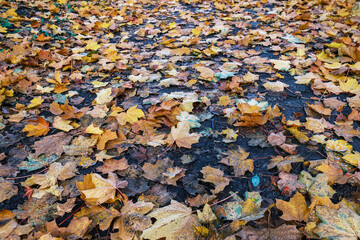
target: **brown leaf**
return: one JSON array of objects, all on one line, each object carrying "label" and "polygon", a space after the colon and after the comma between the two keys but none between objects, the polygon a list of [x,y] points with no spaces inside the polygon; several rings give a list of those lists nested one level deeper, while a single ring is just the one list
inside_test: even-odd
[{"label": "brown leaf", "polygon": [[38,141],[34,143],[33,147],[35,150],[35,157],[37,157],[42,154],[46,154],[44,155],[49,156],[55,154],[59,157],[61,156],[64,151],[63,146],[69,144],[72,138],[72,136],[67,134],[63,132],[59,132],[59,133],[53,135],[47,136]]},{"label": "brown leaf", "polygon": [[197,143],[201,135],[196,133],[189,133],[190,129],[190,126],[188,122],[179,122],[177,126],[177,128],[173,126],[170,133],[168,137],[165,141],[167,144],[171,145],[175,143],[179,147],[191,148],[191,144]]},{"label": "brown leaf", "polygon": [[225,177],[224,178],[224,173],[220,170],[215,168],[209,167],[211,166],[207,166],[202,168],[201,172],[203,175],[203,181],[211,183],[215,185],[215,189],[211,191],[214,193],[212,194],[216,194],[224,190],[225,187],[230,184],[230,179]]},{"label": "brown leaf", "polygon": [[105,174],[119,170],[124,170],[128,168],[129,166],[126,159],[124,158],[123,158],[119,160],[111,159],[109,159],[104,161],[104,165],[101,166],[96,169],[104,174]]},{"label": "brown leaf", "polygon": [[8,181],[1,177],[0,178],[0,186],[1,184],[0,193],[0,203],[10,198],[18,193],[18,187],[12,183]]},{"label": "brown leaf", "polygon": [[286,140],[286,136],[284,136],[282,132],[278,132],[280,133],[271,133],[268,137],[267,139],[269,143],[273,146],[278,146],[282,145],[285,141]]},{"label": "brown leaf", "polygon": [[248,171],[253,172],[254,168],[253,162],[255,162],[251,159],[246,159],[249,155],[249,153],[247,152],[239,146],[237,150],[230,150],[227,154],[229,155],[228,156],[224,158],[219,162],[230,166],[234,167],[234,172],[236,177],[243,176],[247,170]]},{"label": "brown leaf", "polygon": [[244,226],[242,230],[239,233],[235,234],[243,240],[270,240],[268,239],[275,240],[301,240],[303,236],[303,235],[296,227],[296,225],[286,225],[284,224],[274,229],[267,229],[269,228],[261,229],[256,229],[251,226]]}]

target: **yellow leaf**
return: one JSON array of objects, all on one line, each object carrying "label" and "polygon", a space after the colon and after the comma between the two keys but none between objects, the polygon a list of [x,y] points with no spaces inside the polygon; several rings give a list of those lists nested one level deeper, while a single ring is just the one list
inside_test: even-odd
[{"label": "yellow leaf", "polygon": [[291,128],[286,128],[286,130],[288,130],[299,142],[303,144],[309,141],[309,139],[305,133],[298,130],[297,127],[289,127]]},{"label": "yellow leaf", "polygon": [[342,81],[339,82],[340,88],[342,90],[345,92],[353,93],[355,94],[360,91],[360,85],[356,79],[349,77],[346,82]]},{"label": "yellow leaf", "polygon": [[85,131],[87,132],[85,133],[95,134],[99,135],[105,132],[99,128],[101,127],[96,127],[92,124],[88,126]]},{"label": "yellow leaf", "polygon": [[0,26],[0,33],[7,33],[7,28],[5,27]]},{"label": "yellow leaf", "polygon": [[217,103],[217,104],[222,106],[226,106],[230,104],[230,97],[227,95],[219,97],[219,99]]},{"label": "yellow leaf", "polygon": [[81,198],[89,205],[93,206],[107,202],[115,202],[116,198],[117,187],[120,182],[116,174],[110,172],[108,175],[108,179],[103,178],[101,175],[94,173],[88,174],[84,176],[84,181],[76,183],[78,189],[81,194]]},{"label": "yellow leaf", "polygon": [[177,24],[174,22],[172,22],[168,24],[169,29],[173,29],[176,28]]},{"label": "yellow leaf", "polygon": [[192,143],[197,143],[201,135],[196,133],[189,134],[190,128],[190,126],[188,122],[179,122],[177,126],[177,129],[174,125],[171,129],[171,131],[168,137],[165,141],[167,144],[171,145],[175,143],[179,147],[191,148]]},{"label": "yellow leaf", "polygon": [[100,47],[101,46],[97,44],[97,42],[91,40],[90,39],[85,47],[88,51],[89,50],[95,51],[99,49]]},{"label": "yellow leaf", "polygon": [[97,93],[97,97],[95,99],[96,104],[102,105],[103,104],[109,103],[113,98],[111,95],[112,91],[112,90],[111,86],[110,88],[103,89],[101,90]]},{"label": "yellow leaf", "polygon": [[72,122],[69,120],[65,120],[59,116],[58,116],[54,118],[53,127],[57,128],[58,129],[63,131],[68,132],[73,129],[75,128],[69,124]]},{"label": "yellow leaf", "polygon": [[26,107],[29,108],[33,108],[41,105],[44,100],[43,100],[41,96],[38,97],[33,99],[32,98],[31,103]]},{"label": "yellow leaf", "polygon": [[192,34],[196,37],[197,37],[201,34],[202,30],[200,27],[195,27],[197,28],[192,29]]},{"label": "yellow leaf", "polygon": [[125,112],[120,113],[117,117],[117,119],[120,124],[121,125],[125,125],[128,121],[131,125],[132,124],[138,121],[139,119],[140,118],[145,116],[144,112],[140,109],[137,109],[137,105],[132,107],[131,107]]},{"label": "yellow leaf", "polygon": [[276,199],[276,207],[281,210],[283,214],[281,218],[287,221],[293,221],[293,220],[301,222],[307,218],[310,211],[310,210],[307,205],[304,196],[300,193],[296,193],[290,200],[289,202],[284,201],[282,200]]},{"label": "yellow leaf", "polygon": [[213,212],[209,204],[205,204],[205,205],[202,212],[199,210],[197,210],[197,213],[199,220],[200,223],[210,223],[215,220],[217,220],[217,218]]},{"label": "yellow leaf", "polygon": [[192,209],[183,204],[176,201],[172,200],[170,205],[154,210],[148,214],[147,213],[147,217],[156,219],[155,223],[149,228],[143,231],[142,235],[139,237],[142,239],[161,239],[161,238],[169,240],[184,239],[191,240],[195,240],[196,236],[194,232],[194,227],[199,226],[199,224],[194,214],[192,214]]},{"label": "yellow leaf", "polygon": [[348,163],[355,166],[359,166],[360,167],[359,163],[360,161],[360,153],[355,151],[355,153],[353,154],[346,154],[345,156],[341,157]]},{"label": "yellow leaf", "polygon": [[49,124],[43,117],[39,116],[37,121],[30,121],[38,124],[36,125],[30,124],[26,125],[22,131],[24,132],[28,132],[27,136],[33,136],[38,137],[42,135],[46,135],[48,133],[49,129]]},{"label": "yellow leaf", "polygon": [[201,227],[194,227],[194,231],[196,235],[203,236],[201,237],[207,238],[207,237],[209,233],[209,229],[204,226],[199,226]]}]

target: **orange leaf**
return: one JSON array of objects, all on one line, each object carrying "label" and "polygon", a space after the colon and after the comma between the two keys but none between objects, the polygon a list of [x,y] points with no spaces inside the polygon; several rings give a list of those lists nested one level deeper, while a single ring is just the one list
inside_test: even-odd
[{"label": "orange leaf", "polygon": [[39,116],[37,121],[30,120],[30,122],[34,122],[38,124],[36,125],[30,124],[26,125],[22,131],[24,132],[28,132],[27,137],[33,136],[38,137],[44,135],[46,135],[49,131],[49,124],[43,117]]}]

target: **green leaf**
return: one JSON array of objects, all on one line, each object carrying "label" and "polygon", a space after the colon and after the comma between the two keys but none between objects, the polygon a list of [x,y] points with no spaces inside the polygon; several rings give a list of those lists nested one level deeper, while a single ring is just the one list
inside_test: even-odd
[{"label": "green leaf", "polygon": [[40,169],[45,166],[50,164],[51,163],[56,161],[59,157],[55,154],[53,154],[48,157],[45,156],[45,154],[40,155],[38,158],[35,158],[34,155],[30,154],[28,157],[28,160],[26,161],[21,162],[18,166],[20,170],[34,171],[35,170]]},{"label": "green leaf", "polygon": [[315,228],[313,232],[317,234],[321,238],[333,240],[357,240],[360,236],[360,216],[355,212],[344,204],[345,203],[340,203],[340,209],[338,210],[332,209],[325,206],[316,206],[316,213],[317,217],[321,220],[321,223]]}]

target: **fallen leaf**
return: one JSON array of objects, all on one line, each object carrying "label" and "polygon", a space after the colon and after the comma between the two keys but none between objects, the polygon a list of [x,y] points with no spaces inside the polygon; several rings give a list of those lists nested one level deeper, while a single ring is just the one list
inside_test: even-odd
[{"label": "fallen leaf", "polygon": [[253,172],[254,168],[253,162],[255,162],[251,159],[246,159],[249,155],[249,153],[247,152],[239,146],[237,150],[229,150],[227,154],[228,156],[222,159],[220,162],[221,163],[231,166],[234,168],[234,172],[236,177],[239,177],[244,175],[246,171],[248,171]]},{"label": "fallen leaf", "polygon": [[97,168],[97,170],[104,174],[110,173],[111,172],[124,170],[128,168],[129,166],[126,159],[124,158],[123,158],[119,160],[111,159],[109,159],[104,161],[104,165],[101,166]]},{"label": "fallen leaf", "polygon": [[301,222],[301,221],[306,220],[309,214],[310,210],[307,205],[304,196],[300,193],[296,193],[290,200],[289,202],[288,202],[282,200],[276,199],[276,207],[281,210],[283,214],[281,218],[287,221],[293,221],[293,220]]},{"label": "fallen leaf", "polygon": [[45,154],[47,157],[53,154],[56,154],[57,156],[61,156],[64,151],[62,146],[69,144],[72,138],[72,136],[62,132],[56,134],[45,137],[40,140],[35,142],[33,146],[35,150],[35,157],[37,157],[42,154]]},{"label": "fallen leaf", "polygon": [[35,125],[31,124],[27,124],[23,129],[22,131],[24,132],[28,132],[27,136],[33,136],[38,137],[44,135],[46,135],[49,131],[49,124],[43,117],[39,116],[37,120],[37,121],[30,120],[29,122],[33,122],[38,124]]},{"label": "fallen leaf", "polygon": [[18,194],[18,187],[9,181],[5,180],[4,178],[0,177],[0,182],[1,186],[0,191],[0,203],[4,201],[9,199],[15,195]]},{"label": "fallen leaf", "polygon": [[136,122],[141,118],[145,116],[144,112],[140,109],[137,109],[137,105],[132,107],[131,107],[125,112],[120,113],[117,117],[117,119],[120,125],[125,125],[128,121],[131,125],[132,124]]},{"label": "fallen leaf", "polygon": [[211,166],[207,166],[202,168],[201,172],[203,175],[203,181],[211,183],[215,185],[215,189],[211,191],[214,193],[212,194],[216,194],[222,191],[230,183],[230,179],[224,177],[224,173],[220,170],[215,168],[209,167]]},{"label": "fallen leaf", "polygon": [[170,205],[154,210],[145,216],[156,219],[155,223],[149,228],[143,231],[141,238],[144,239],[157,240],[155,239],[165,238],[171,240],[182,239],[195,240],[196,238],[193,229],[194,227],[199,226],[197,219],[193,213],[192,215],[192,209],[187,207],[179,202],[172,200]]},{"label": "fallen leaf", "polygon": [[190,129],[190,127],[189,123],[185,122],[178,122],[177,127],[173,126],[170,133],[165,141],[168,145],[173,145],[174,143],[179,147],[191,148],[191,144],[197,143],[201,135],[196,133],[189,133]]},{"label": "fallen leaf", "polygon": [[360,216],[350,208],[345,205],[344,203],[340,203],[340,209],[336,210],[325,206],[316,206],[316,215],[322,222],[312,231],[322,238],[331,239],[340,239],[357,240],[360,236],[360,228],[357,226],[360,226]]},{"label": "fallen leaf", "polygon": [[197,210],[197,213],[199,220],[200,223],[210,223],[215,220],[217,220],[217,218],[213,212],[211,208],[208,204],[205,204],[203,210],[204,211]]},{"label": "fallen leaf", "polygon": [[81,198],[90,206],[93,206],[107,202],[113,202],[117,199],[116,196],[117,189],[120,188],[126,187],[127,183],[126,181],[120,181],[114,173],[108,173],[108,180],[95,173],[91,173],[84,176],[84,181],[76,183],[77,187],[81,194]]}]

